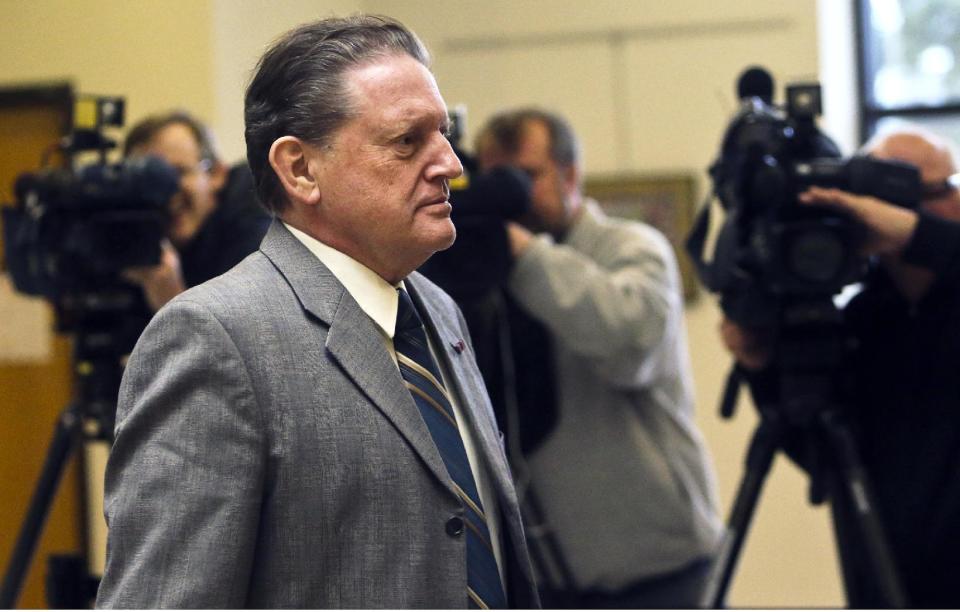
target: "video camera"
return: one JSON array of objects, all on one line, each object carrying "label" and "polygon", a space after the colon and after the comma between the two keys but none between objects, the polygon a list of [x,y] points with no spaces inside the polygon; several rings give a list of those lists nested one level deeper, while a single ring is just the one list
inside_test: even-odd
[{"label": "video camera", "polygon": [[[129,354],[150,316],[139,287],[126,283],[119,274],[126,268],[160,263],[160,244],[167,230],[169,199],[180,189],[177,171],[157,158],[133,159],[109,165],[105,156],[116,143],[103,135],[103,127],[123,125],[124,104],[121,98],[83,97],[74,101],[71,133],[49,149],[63,152],[64,167],[47,167],[45,154],[41,170],[20,175],[14,183],[15,204],[2,209],[5,265],[18,292],[47,298],[55,309],[57,331],[73,333],[74,396],[58,418],[50,446],[3,580],[0,608],[14,607],[59,481],[72,452],[82,439],[111,440],[115,426],[115,413],[125,355]],[[96,592],[97,580],[88,574],[86,560],[76,555],[59,555],[50,559],[48,582],[49,600],[57,607],[84,607]],[[99,162],[80,167],[78,155],[99,153]]]},{"label": "video camera", "polygon": [[849,388],[845,377],[851,345],[837,295],[848,285],[864,278],[868,261],[860,254],[865,232],[856,220],[830,207],[800,204],[798,196],[810,186],[835,188],[912,208],[918,204],[922,192],[919,171],[913,166],[859,156],[843,159],[834,143],[816,128],[815,120],[822,110],[819,84],[788,85],[784,107],[773,106],[773,80],[765,70],[752,66],[741,75],[737,88],[742,106],[725,131],[719,156],[710,168],[714,193],[721,206],[704,207],[686,244],[705,286],[718,294],[726,318],[756,334],[756,348],[771,350],[759,372],[734,364],[721,399],[720,414],[727,419],[733,415],[740,386],[748,382],[760,420],[747,450],[743,474],[701,601],[701,607],[724,608],[726,593],[761,492],[776,452],[783,450],[810,474],[810,502],[817,504],[829,499],[835,515],[856,523],[856,536],[837,540],[846,579],[849,560],[868,559],[868,577],[883,595],[883,606],[907,608],[853,434],[847,424]]},{"label": "video camera", "polygon": [[708,206],[701,212],[687,245],[702,280],[710,290],[720,294],[722,307],[729,318],[743,325],[760,326],[775,324],[785,302],[829,297],[863,276],[867,265],[859,250],[863,235],[860,225],[843,213],[821,206],[799,205],[797,196],[810,186],[833,187],[858,194],[873,196],[906,207],[915,207],[921,194],[920,176],[915,166],[858,156],[843,160],[836,145],[816,127],[815,119],[821,112],[821,90],[819,84],[797,84],[786,87],[786,103],[782,108],[772,105],[773,80],[763,68],[751,67],[741,75],[737,87],[742,106],[725,131],[719,156],[709,169],[714,188],[726,217],[717,228]]},{"label": "video camera", "polygon": [[[75,101],[72,132],[57,145],[68,161],[65,168],[46,168],[19,176],[15,183],[15,205],[3,208],[5,260],[16,289],[22,293],[46,297],[56,307],[58,331],[115,331],[128,326],[116,341],[99,341],[100,349],[109,352],[130,350],[143,324],[129,324],[126,320],[142,302],[139,289],[124,282],[119,273],[127,267],[158,264],[161,244],[168,224],[167,203],[180,187],[177,171],[159,158],[145,157],[108,165],[105,153],[117,144],[103,135],[103,127],[123,125],[124,106],[122,98],[88,97]],[[99,152],[99,162],[74,168],[75,155],[91,151]]]}]

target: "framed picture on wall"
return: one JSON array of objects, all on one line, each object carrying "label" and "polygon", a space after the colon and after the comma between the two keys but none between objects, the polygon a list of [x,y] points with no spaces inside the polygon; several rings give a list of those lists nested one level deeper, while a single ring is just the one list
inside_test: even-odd
[{"label": "framed picture on wall", "polygon": [[697,296],[698,286],[692,264],[683,246],[692,225],[695,210],[696,180],[694,174],[657,175],[653,174],[620,174],[590,176],[586,178],[584,186],[587,195],[597,200],[607,214],[617,217],[640,220],[658,229],[668,238],[676,253],[681,272],[685,299],[689,300]]}]

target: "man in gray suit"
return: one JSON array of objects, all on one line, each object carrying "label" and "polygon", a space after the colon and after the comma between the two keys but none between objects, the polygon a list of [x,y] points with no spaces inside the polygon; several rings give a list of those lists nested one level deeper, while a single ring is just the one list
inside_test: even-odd
[{"label": "man in gray suit", "polygon": [[130,358],[120,392],[116,436],[107,471],[105,511],[110,529],[107,565],[96,603],[103,607],[438,608],[538,606],[514,490],[491,409],[461,315],[447,295],[413,271],[434,252],[453,243],[448,182],[463,170],[445,138],[446,108],[427,66],[427,52],[414,34],[390,19],[362,16],[309,23],[286,34],[262,57],[245,99],[248,158],[261,198],[277,216],[259,249],[228,273],[179,295],[154,317]]}]

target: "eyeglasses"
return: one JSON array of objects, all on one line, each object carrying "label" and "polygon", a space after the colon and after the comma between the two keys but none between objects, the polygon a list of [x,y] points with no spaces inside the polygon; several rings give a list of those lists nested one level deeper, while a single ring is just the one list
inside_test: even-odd
[{"label": "eyeglasses", "polygon": [[922,191],[921,200],[931,200],[940,198],[951,194],[960,188],[960,173],[957,173],[938,181],[928,182],[922,184]]},{"label": "eyeglasses", "polygon": [[174,166],[174,168],[177,172],[180,179],[189,178],[202,173],[207,173],[212,169],[213,165],[212,161],[207,159],[203,159],[193,166],[188,167],[180,166]]}]

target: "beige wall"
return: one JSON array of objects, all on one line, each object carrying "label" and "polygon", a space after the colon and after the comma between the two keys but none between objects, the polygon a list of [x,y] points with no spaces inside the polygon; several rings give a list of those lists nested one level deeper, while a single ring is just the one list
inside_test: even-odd
[{"label": "beige wall", "polygon": [[210,3],[186,0],[144,1],[108,0],[40,0],[28,2],[5,1],[0,4],[0,85],[56,80],[71,80],[80,92],[107,95],[124,95],[127,99],[128,124],[148,113],[175,106],[192,109],[202,117],[210,117],[214,110],[214,93]]},{"label": "beige wall", "polygon": [[[357,0],[268,2],[264,0],[66,1],[43,0],[30,3],[4,2],[0,30],[0,84],[70,77],[82,91],[127,95],[130,119],[171,106],[185,106],[210,121],[217,131],[226,159],[243,157],[241,92],[254,62],[264,45],[288,27],[321,16],[364,10],[397,16],[418,32],[434,53],[437,78],[448,103],[466,103],[473,129],[500,107],[532,103],[558,110],[569,117],[583,138],[588,172],[690,172],[698,174],[701,193],[707,189],[703,171],[714,156],[723,127],[736,105],[733,81],[747,63],[766,64],[782,86],[785,81],[816,78],[822,62],[834,70],[831,79],[844,82],[843,69],[818,55],[816,0],[665,1],[645,0],[488,0],[481,2],[426,0]],[[733,606],[829,606],[843,604],[825,509],[808,508],[804,478],[781,458],[771,475],[729,599]],[[742,407],[733,423],[720,422],[715,408],[729,361],[716,339],[717,310],[709,296],[689,306],[687,316],[699,406],[699,421],[717,464],[725,516],[732,499],[755,418],[751,409]]]}]

